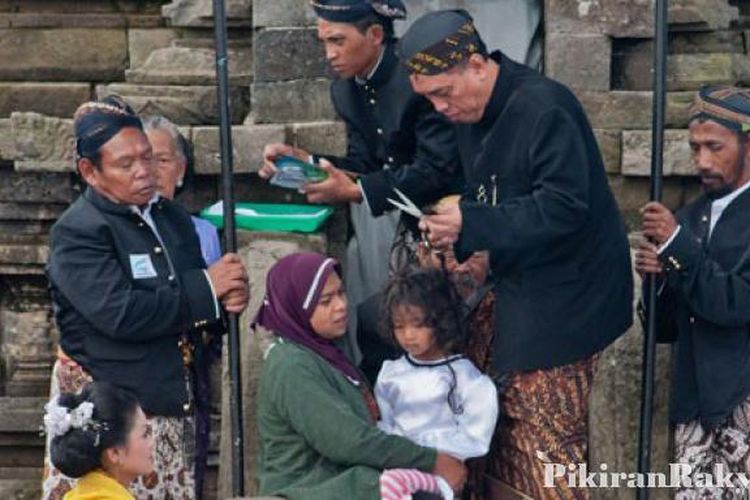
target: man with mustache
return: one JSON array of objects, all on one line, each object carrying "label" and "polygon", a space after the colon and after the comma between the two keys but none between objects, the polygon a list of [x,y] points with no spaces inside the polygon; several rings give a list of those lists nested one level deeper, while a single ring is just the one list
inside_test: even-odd
[{"label": "man with mustache", "polygon": [[[699,91],[692,106],[689,130],[693,160],[703,186],[703,195],[674,214],[657,201],[647,204],[642,210],[644,239],[636,255],[636,269],[641,275],[654,274],[658,280],[659,295],[657,300],[658,340],[676,343],[676,359],[672,362],[670,419],[676,424],[675,441],[676,462],[690,465],[695,473],[713,474],[716,465],[723,464],[725,472],[750,473],[750,278],[750,190],[750,90],[730,87],[705,87]],[[676,499],[706,498],[744,498],[741,493],[727,497],[721,488],[682,488],[676,492]]]},{"label": "man with mustache", "polygon": [[[282,154],[319,164],[328,174],[327,180],[305,186],[303,190],[310,203],[349,203],[353,233],[347,249],[345,280],[351,305],[360,303],[381,289],[389,273],[389,260],[400,215],[388,202],[387,198],[396,198],[392,189],[396,187],[421,206],[451,192],[460,192],[463,183],[453,128],[426,100],[412,91],[406,70],[397,62],[393,22],[406,17],[406,8],[401,0],[312,0],[311,4],[318,18],[318,36],[324,47],[327,61],[338,77],[331,85],[331,99],[337,113],[346,126],[348,143],[346,156],[320,155],[284,144],[268,144],[264,151],[265,163],[258,175],[269,179],[276,171],[274,163]],[[350,312],[350,332],[354,332],[355,311]],[[353,344],[351,354],[358,358],[358,348]]]}]

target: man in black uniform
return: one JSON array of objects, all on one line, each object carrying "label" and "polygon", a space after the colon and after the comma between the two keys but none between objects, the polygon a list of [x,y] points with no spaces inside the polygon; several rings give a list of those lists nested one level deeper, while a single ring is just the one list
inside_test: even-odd
[{"label": "man in black uniform", "polygon": [[[405,18],[406,10],[401,0],[318,0],[311,3],[318,17],[318,35],[325,48],[327,61],[339,77],[331,86],[332,103],[347,127],[348,149],[345,157],[326,156],[323,160],[319,155],[283,144],[268,144],[264,150],[265,163],[260,172],[261,177],[268,178],[275,172],[274,161],[281,155],[292,155],[304,160],[318,162],[330,177],[325,181],[307,186],[304,190],[311,203],[350,203],[354,233],[347,252],[346,277],[348,295],[353,306],[379,291],[388,275],[390,253],[399,217],[398,211],[393,212],[387,198],[394,198],[393,187],[398,188],[420,206],[435,201],[443,195],[461,190],[462,180],[453,127],[422,97],[415,94],[410,85],[407,71],[398,62],[394,51],[393,20]],[[354,309],[350,315],[353,327],[356,317]]]},{"label": "man in black uniform", "polygon": [[489,472],[491,481],[500,480],[536,499],[565,491],[565,498],[585,498],[583,490],[572,491],[564,481],[556,482],[553,488],[544,488],[543,461],[565,464],[586,462],[588,397],[598,354],[631,325],[633,288],[627,234],[608,184],[595,137],[580,104],[567,88],[496,52],[489,54],[466,11],[441,11],[428,14],[417,20],[401,40],[400,56],[410,72],[415,91],[431,100],[435,108],[457,124],[457,137],[468,188],[459,204],[439,206],[435,215],[424,217],[420,225],[435,246],[453,246],[459,256],[486,249],[489,253],[496,298],[492,369],[505,378],[505,390],[501,392],[501,416]]},{"label": "man in black uniform", "polygon": [[[643,234],[651,241],[644,241],[636,256],[636,268],[640,274],[655,273],[659,278],[658,314],[658,340],[676,342],[676,360],[672,363],[670,416],[675,425],[675,462],[692,467],[692,474],[715,474],[715,467],[722,466],[725,473],[750,473],[750,347],[748,329],[750,322],[750,189],[750,90],[725,87],[706,87],[700,91],[691,110],[690,143],[696,168],[703,184],[704,194],[674,215],[660,203],[652,202],[643,208]],[[709,498],[745,498],[745,488],[734,494],[722,485],[690,488],[683,484],[676,492],[676,499]]]},{"label": "man in black uniform", "polygon": [[[167,491],[176,498],[199,498],[194,475],[202,471],[205,464],[195,462],[195,415],[206,395],[196,394],[195,361],[204,357],[205,341],[214,327],[221,332],[221,306],[237,315],[246,308],[249,297],[248,277],[239,255],[227,254],[206,269],[192,219],[180,206],[157,195],[157,166],[140,119],[119,98],[109,97],[102,101],[86,103],[79,107],[74,118],[78,171],[88,187],[58,220],[50,231],[50,254],[47,270],[57,326],[60,332],[60,351],[53,371],[52,392],[77,392],[87,380],[104,380],[133,392],[150,419],[156,443],[155,472],[133,484],[138,498],[167,498]],[[69,488],[71,483],[55,470],[48,472],[43,498],[57,499]]]}]

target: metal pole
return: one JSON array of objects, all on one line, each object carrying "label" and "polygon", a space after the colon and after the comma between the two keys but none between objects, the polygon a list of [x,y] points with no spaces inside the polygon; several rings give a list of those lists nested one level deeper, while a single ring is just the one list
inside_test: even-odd
[{"label": "metal pole", "polygon": [[[213,7],[216,57],[217,96],[220,121],[221,181],[223,204],[225,251],[236,252],[236,233],[234,215],[234,199],[232,179],[233,167],[233,154],[229,105],[228,61],[227,56],[227,30],[224,0],[213,0]],[[239,319],[236,314],[228,314],[229,360],[229,370],[230,380],[229,384],[232,463],[232,492],[234,496],[244,496],[244,449],[240,359]]]},{"label": "metal pole", "polygon": [[[651,165],[651,187],[650,200],[660,202],[662,191],[663,152],[666,97],[666,80],[668,33],[668,0],[655,0],[655,41],[654,52],[652,146]],[[650,472],[650,460],[652,429],[655,361],[656,317],[656,277],[652,275],[647,277],[646,284],[647,326],[644,338],[644,347],[642,381],[642,392],[639,441],[638,472],[645,473]],[[649,493],[647,487],[638,488],[636,498],[640,500],[648,500]]]}]

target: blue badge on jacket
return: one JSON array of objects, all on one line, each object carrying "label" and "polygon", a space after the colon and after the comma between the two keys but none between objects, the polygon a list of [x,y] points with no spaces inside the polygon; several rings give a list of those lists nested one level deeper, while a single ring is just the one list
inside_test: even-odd
[{"label": "blue badge on jacket", "polygon": [[131,270],[134,279],[145,279],[157,277],[157,274],[152,262],[149,254],[131,254],[130,257]]}]

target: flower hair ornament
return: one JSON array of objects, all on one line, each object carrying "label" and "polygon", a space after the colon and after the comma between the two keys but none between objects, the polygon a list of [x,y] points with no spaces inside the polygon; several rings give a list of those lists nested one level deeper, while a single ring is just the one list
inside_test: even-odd
[{"label": "flower hair ornament", "polygon": [[92,430],[96,432],[94,446],[98,446],[100,441],[100,432],[107,429],[106,424],[93,420],[94,403],[86,401],[81,403],[73,409],[59,405],[59,397],[56,397],[45,405],[44,428],[44,432],[52,439],[59,436],[63,436],[72,429]]}]

